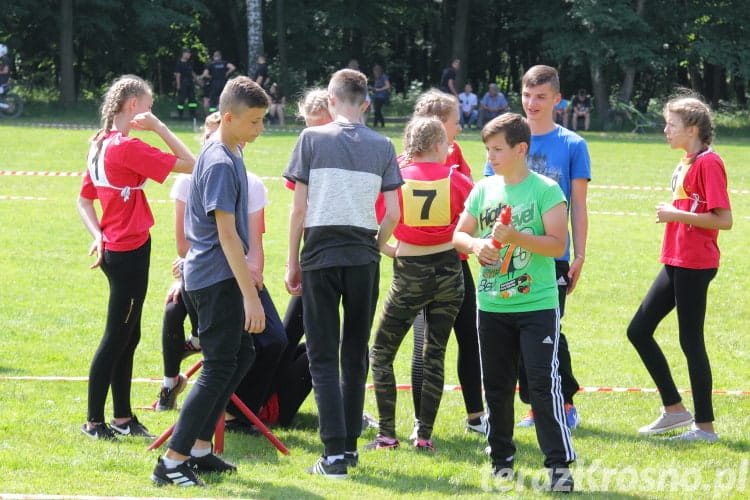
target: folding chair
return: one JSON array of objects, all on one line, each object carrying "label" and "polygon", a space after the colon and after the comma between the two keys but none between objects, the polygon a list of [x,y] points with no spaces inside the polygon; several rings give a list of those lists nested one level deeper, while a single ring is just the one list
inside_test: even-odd
[{"label": "folding chair", "polygon": [[[236,395],[232,393],[231,400],[242,413],[283,455],[290,455],[290,451],[284,445],[268,428]],[[223,453],[224,449],[224,417],[222,416],[217,423],[215,435],[214,450],[217,453]],[[159,448],[172,434],[174,430],[175,424],[173,424],[150,444],[147,450],[150,451]],[[185,375],[189,379],[196,371],[202,367],[203,361],[199,360]],[[153,407],[157,406],[155,401]]]},{"label": "folding chair", "polygon": [[648,129],[657,128],[658,124],[645,114],[644,114],[631,104],[623,101],[617,103],[618,109],[622,110],[626,117],[633,123],[634,127],[631,133],[637,133],[644,132]]}]

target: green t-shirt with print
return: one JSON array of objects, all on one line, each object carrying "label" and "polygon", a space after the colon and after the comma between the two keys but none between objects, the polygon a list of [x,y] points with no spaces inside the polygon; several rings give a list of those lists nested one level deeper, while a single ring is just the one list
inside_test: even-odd
[{"label": "green t-shirt with print", "polygon": [[[534,254],[520,247],[503,242],[498,263],[480,268],[477,281],[477,293],[479,309],[488,312],[525,312],[558,308],[558,296],[554,258]],[[544,235],[543,214],[560,203],[565,203],[565,197],[560,187],[551,179],[531,171],[528,177],[518,184],[506,185],[503,177],[498,175],[485,178],[475,185],[465,204],[466,211],[478,220],[475,237],[491,238],[492,228],[503,207],[510,204],[512,212],[512,223],[515,229],[535,235]]]}]

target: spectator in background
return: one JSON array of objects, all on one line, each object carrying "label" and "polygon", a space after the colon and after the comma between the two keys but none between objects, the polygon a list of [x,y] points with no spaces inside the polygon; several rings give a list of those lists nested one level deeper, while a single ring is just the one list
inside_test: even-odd
[{"label": "spectator in background", "polygon": [[197,102],[195,97],[194,82],[197,77],[193,69],[193,65],[191,59],[191,50],[188,48],[183,48],[180,58],[176,64],[174,72],[177,94],[177,110],[179,120],[183,119],[186,101],[191,118],[196,118]]},{"label": "spectator in background", "polygon": [[6,45],[0,43],[0,88],[8,83],[10,76],[10,58],[8,55],[8,49]]},{"label": "spectator in background", "polygon": [[573,97],[571,104],[572,108],[572,127],[574,131],[577,130],[578,122],[578,118],[584,118],[584,127],[585,131],[589,131],[590,119],[591,99],[587,94],[585,89],[579,89],[577,95]]},{"label": "spectator in background", "polygon": [[252,78],[260,87],[266,88],[268,83],[269,78],[269,74],[267,61],[265,55],[259,55],[257,59],[257,65],[253,73]]},{"label": "spectator in background", "polygon": [[499,91],[497,84],[493,83],[489,85],[488,91],[483,97],[480,103],[479,126],[480,128],[492,119],[510,110],[509,109],[508,101],[503,93]]},{"label": "spectator in background", "polygon": [[271,84],[268,92],[271,102],[268,112],[268,116],[269,122],[274,120],[278,121],[279,126],[283,127],[285,124],[285,117],[284,108],[286,104],[285,96],[283,92],[276,82]]},{"label": "spectator in background", "polygon": [[570,103],[569,99],[561,98],[560,102],[554,106],[555,122],[561,125],[566,128],[568,127],[568,119]]},{"label": "spectator in background", "polygon": [[213,53],[212,60],[206,66],[200,78],[209,81],[207,87],[207,92],[204,96],[204,108],[207,114],[215,112],[218,109],[219,97],[226,84],[228,77],[237,68],[233,64],[222,59],[222,53],[218,50]]},{"label": "spectator in background", "polygon": [[477,94],[473,93],[473,89],[470,83],[467,83],[462,93],[458,95],[459,102],[461,107],[460,122],[462,128],[471,128],[471,126],[476,126],[478,115],[478,99]]},{"label": "spectator in background", "polygon": [[457,72],[460,68],[461,62],[459,58],[454,58],[450,66],[444,69],[442,73],[439,87],[441,91],[451,94],[457,97],[458,93],[456,89],[456,80]]},{"label": "spectator in background", "polygon": [[391,85],[387,74],[384,73],[382,66],[376,64],[373,68],[373,99],[374,117],[373,128],[377,127],[379,122],[384,129],[385,126],[385,121],[382,112],[382,106],[389,104]]}]

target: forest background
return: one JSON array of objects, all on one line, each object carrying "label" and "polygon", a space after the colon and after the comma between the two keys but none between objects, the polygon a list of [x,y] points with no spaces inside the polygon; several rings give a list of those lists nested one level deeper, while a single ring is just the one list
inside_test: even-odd
[{"label": "forest background", "polygon": [[594,100],[595,125],[606,129],[616,118],[617,102],[631,103],[643,112],[658,111],[661,101],[679,85],[701,92],[715,109],[747,117],[747,86],[750,75],[750,11],[743,0],[438,0],[361,2],[352,0],[91,0],[0,0],[0,41],[9,47],[16,90],[28,101],[51,103],[63,111],[97,100],[114,77],[124,73],[135,73],[151,80],[158,96],[174,95],[173,69],[182,47],[193,48],[196,73],[200,73],[210,54],[216,49],[237,66],[239,75],[253,72],[259,53],[268,55],[272,80],[279,82],[288,97],[296,96],[307,86],[326,82],[330,74],[355,58],[367,74],[376,62],[384,66],[408,114],[409,96],[438,84],[441,72],[455,56],[463,61],[456,83],[472,82],[479,97],[493,81],[512,99],[519,92],[520,76],[532,65],[542,63],[557,67],[561,73],[563,94],[569,97],[580,88],[588,89]]}]

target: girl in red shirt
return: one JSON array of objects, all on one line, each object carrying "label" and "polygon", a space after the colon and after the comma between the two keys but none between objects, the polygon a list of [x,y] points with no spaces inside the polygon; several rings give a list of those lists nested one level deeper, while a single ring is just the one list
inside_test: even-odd
[{"label": "girl in red shirt", "polygon": [[[713,138],[713,128],[709,107],[697,97],[678,97],[667,102],[664,112],[666,123],[664,131],[671,148],[684,150],[686,155],[676,168],[672,177],[673,203],[660,202],[656,208],[656,222],[665,224],[661,261],[664,265],[629,325],[627,334],[657,386],[663,403],[662,415],[638,431],[644,435],[660,434],[676,428],[690,426],[689,430],[672,438],[678,440],[715,442],[718,438],[713,425],[714,417],[711,397],[712,389],[711,369],[705,346],[703,328],[706,310],[708,285],[717,272],[719,263],[718,230],[732,228],[732,217],[727,188],[727,179],[722,159],[710,148]],[[667,360],[653,336],[658,324],[673,308],[677,311],[680,344],[687,360],[695,413],[695,419],[684,405],[673,380]]]},{"label": "girl in red shirt", "polygon": [[[162,183],[171,171],[191,173],[195,159],[189,149],[151,111],[153,99],[150,87],[143,79],[133,75],[124,75],[115,81],[105,95],[101,110],[102,128],[93,138],[87,160],[88,166],[78,200],[78,211],[85,226],[94,239],[88,255],[97,255],[92,268],[100,267],[109,281],[110,292],[105,330],[90,367],[89,377],[87,422],[82,426],[81,432],[94,439],[118,440],[117,434],[153,437],[131,412],[130,395],[134,353],[141,336],[140,326],[142,306],[146,295],[150,257],[150,229],[154,221],[143,188],[147,178]],[[166,143],[172,153],[166,153],[128,135],[131,129],[153,131]],[[111,386],[114,418],[109,426],[104,422],[104,405]],[[97,215],[93,202],[98,199],[101,206],[101,219]]]}]

